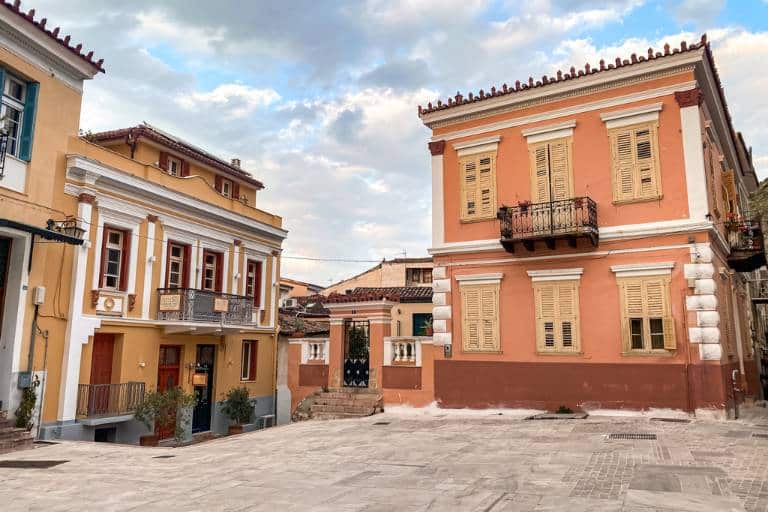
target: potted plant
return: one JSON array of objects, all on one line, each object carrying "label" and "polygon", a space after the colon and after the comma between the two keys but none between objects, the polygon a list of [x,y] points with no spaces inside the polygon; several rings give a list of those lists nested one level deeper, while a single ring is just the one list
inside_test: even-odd
[{"label": "potted plant", "polygon": [[423,326],[423,330],[426,336],[432,336],[434,332],[433,329],[433,318],[429,318],[424,322]]},{"label": "potted plant", "polygon": [[190,420],[189,414],[185,414],[185,410],[194,406],[196,402],[194,395],[185,393],[181,387],[175,387],[162,392],[156,391],[147,393],[142,401],[137,407],[134,413],[134,417],[145,425],[152,433],[140,436],[140,446],[157,446],[159,440],[158,429],[167,430],[173,428],[175,441],[179,443],[183,442],[187,424]]},{"label": "potted plant", "polygon": [[233,422],[228,428],[228,434],[230,435],[243,433],[243,425],[251,422],[251,420],[254,410],[254,404],[250,401],[248,391],[246,387],[231,388],[227,393],[222,408],[222,412]]},{"label": "potted plant", "polygon": [[522,214],[527,214],[529,208],[531,204],[531,202],[527,200],[519,201],[518,205]]},{"label": "potted plant", "polygon": [[305,323],[303,319],[297,316],[294,320],[294,330],[291,337],[300,338],[305,336],[304,327],[305,329]]}]

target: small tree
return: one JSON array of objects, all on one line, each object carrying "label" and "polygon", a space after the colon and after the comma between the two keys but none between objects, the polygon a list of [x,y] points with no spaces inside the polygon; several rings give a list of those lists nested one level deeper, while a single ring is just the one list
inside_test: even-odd
[{"label": "small tree", "polygon": [[368,359],[368,338],[365,329],[361,327],[351,327],[348,332],[348,357],[352,359]]},{"label": "small tree", "polygon": [[227,393],[222,408],[222,412],[229,417],[234,424],[245,424],[250,422],[254,411],[254,406],[250,401],[247,388],[243,387],[231,388]]},{"label": "small tree", "polygon": [[147,428],[151,430],[155,427],[166,429],[174,427],[174,439],[178,442],[183,441],[187,423],[190,421],[189,415],[184,413],[183,409],[193,407],[197,403],[194,395],[185,393],[181,387],[175,387],[162,392],[154,391],[146,394],[143,401],[136,409],[134,414],[135,418],[145,424]]},{"label": "small tree", "polygon": [[27,430],[31,430],[33,426],[33,422],[32,419],[37,397],[33,387],[23,388],[21,403],[15,411],[16,420],[15,424],[17,428],[23,428]]}]

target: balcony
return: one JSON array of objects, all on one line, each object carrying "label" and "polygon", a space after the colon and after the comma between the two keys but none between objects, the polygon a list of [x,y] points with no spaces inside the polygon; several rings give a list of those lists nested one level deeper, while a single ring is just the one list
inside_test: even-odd
[{"label": "balcony", "polygon": [[158,290],[158,314],[157,319],[161,321],[187,323],[192,322],[223,325],[235,325],[239,326],[253,324],[253,298],[244,296],[187,288],[164,288]]},{"label": "balcony", "polygon": [[129,382],[116,384],[82,384],[78,385],[77,416],[83,423],[98,424],[100,420],[104,420],[108,418],[110,422],[129,419],[139,404],[143,401],[145,392],[145,382]]},{"label": "balcony", "polygon": [[729,267],[738,272],[751,272],[767,264],[766,260],[763,236],[760,219],[758,218],[741,217],[737,219],[726,221],[725,226],[727,230],[730,253],[727,259]]},{"label": "balcony", "polygon": [[514,252],[516,243],[521,242],[528,251],[534,251],[536,241],[543,241],[550,250],[555,248],[556,240],[565,239],[571,247],[576,247],[578,238],[587,238],[593,246],[597,246],[599,238],[596,203],[587,196],[541,203],[523,203],[510,207],[504,206],[499,209],[497,216],[501,223],[501,244],[509,252]]}]

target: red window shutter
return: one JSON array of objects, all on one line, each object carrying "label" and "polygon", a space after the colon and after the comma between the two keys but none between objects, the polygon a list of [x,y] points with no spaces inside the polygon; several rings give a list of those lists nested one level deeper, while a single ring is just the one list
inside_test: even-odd
[{"label": "red window shutter", "polygon": [[119,287],[120,291],[127,291],[127,280],[129,272],[131,242],[132,233],[129,231],[123,231],[123,246],[121,258],[121,266]]},{"label": "red window shutter", "polygon": [[235,199],[239,199],[240,197],[240,187],[239,183],[233,182],[232,189],[232,198]]},{"label": "red window shutter", "polygon": [[169,154],[166,152],[161,151],[159,155],[159,167],[162,169],[167,171],[169,166],[168,161]]},{"label": "red window shutter", "polygon": [[249,376],[251,381],[256,381],[256,374],[258,358],[258,341],[251,341],[250,362],[250,371]]},{"label": "red window shutter", "polygon": [[182,160],[181,175],[182,177],[186,177],[190,175],[190,171],[189,162],[185,160],[183,162]]},{"label": "red window shutter", "polygon": [[189,281],[190,268],[191,258],[191,245],[184,245],[183,260],[183,269],[182,286],[185,288],[190,288]]},{"label": "red window shutter", "polygon": [[105,266],[106,262],[106,248],[109,228],[107,226],[103,226],[102,233],[102,242],[100,264],[99,287],[101,289],[104,285],[104,274],[106,270]]},{"label": "red window shutter", "polygon": [[218,175],[216,175],[215,178],[215,188],[217,191],[221,193],[222,191],[222,177]]},{"label": "red window shutter", "polygon": [[215,292],[222,292],[223,276],[223,253],[216,253],[216,260],[215,283]]},{"label": "red window shutter", "polygon": [[262,262],[255,262],[254,283],[254,293],[253,304],[256,308],[260,307],[261,294],[262,268]]}]

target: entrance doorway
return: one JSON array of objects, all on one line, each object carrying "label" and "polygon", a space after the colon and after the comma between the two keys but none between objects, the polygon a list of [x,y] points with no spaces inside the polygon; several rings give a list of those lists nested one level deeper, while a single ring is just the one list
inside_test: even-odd
[{"label": "entrance doorway", "polygon": [[[179,386],[180,370],[180,363],[181,347],[174,345],[161,345],[159,354],[158,375],[158,379],[157,388],[160,393]],[[174,436],[174,427],[168,428],[157,428],[156,431],[160,439],[166,439]]]},{"label": "entrance doorway", "polygon": [[193,412],[192,427],[192,432],[196,433],[209,431],[211,427],[212,406],[214,401],[213,396],[214,371],[215,355],[215,345],[197,345],[197,351],[195,373],[193,377],[194,391],[196,402]]},{"label": "entrance doorway", "polygon": [[4,332],[3,325],[3,316],[10,262],[11,246],[12,240],[8,238],[0,237],[0,332]]},{"label": "entrance doorway", "polygon": [[368,387],[369,377],[369,321],[355,321],[349,320],[345,322],[345,330],[344,381],[344,386],[351,387]]},{"label": "entrance doorway", "polygon": [[88,398],[88,415],[90,416],[103,414],[110,410],[111,393],[112,370],[114,349],[114,334],[104,333],[95,333],[93,339],[93,347],[91,360],[90,387],[90,395]]}]

